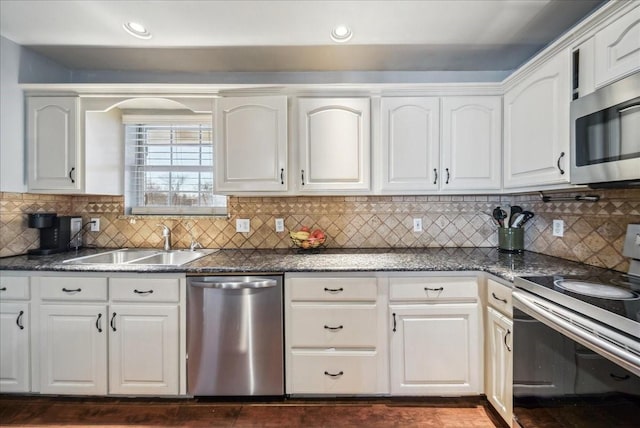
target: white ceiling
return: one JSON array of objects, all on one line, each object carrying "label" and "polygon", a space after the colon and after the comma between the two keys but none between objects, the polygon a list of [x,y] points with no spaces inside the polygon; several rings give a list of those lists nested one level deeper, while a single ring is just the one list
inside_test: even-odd
[{"label": "white ceiling", "polygon": [[[335,70],[418,71],[451,70],[513,70],[601,4],[604,0],[443,0],[385,1],[274,1],[268,0],[238,1],[74,0],[0,0],[0,35],[43,54],[71,69],[86,70],[135,70],[207,72],[220,71],[318,71]],[[150,40],[141,40],[128,35],[122,28],[124,21],[136,21],[144,24],[153,35]],[[350,26],[354,34],[349,42],[337,45],[330,38],[330,31],[338,23]]]}]

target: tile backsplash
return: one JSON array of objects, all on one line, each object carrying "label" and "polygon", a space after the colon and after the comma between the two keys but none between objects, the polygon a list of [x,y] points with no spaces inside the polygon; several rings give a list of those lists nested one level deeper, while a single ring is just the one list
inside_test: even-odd
[{"label": "tile backsplash", "polygon": [[[38,231],[27,227],[27,212],[56,212],[60,215],[81,215],[86,223],[92,217],[100,217],[101,232],[85,232],[85,244],[103,247],[162,247],[160,222],[171,228],[174,248],[187,248],[192,236],[207,248],[287,248],[292,246],[287,232],[303,225],[324,229],[328,235],[327,246],[341,248],[426,247],[489,247],[497,245],[497,231],[490,214],[497,205],[507,208],[511,204],[517,204],[537,215],[526,226],[525,248],[532,251],[624,271],[628,269],[628,262],[622,255],[622,245],[627,223],[640,223],[640,189],[555,193],[552,197],[598,194],[601,198],[597,203],[569,201],[543,203],[538,193],[519,195],[419,196],[257,197],[229,197],[229,217],[190,217],[124,216],[123,197],[50,195],[2,193],[0,199],[0,256],[23,254],[28,248],[38,248]],[[551,230],[552,219],[562,219],[565,223],[565,234],[563,238],[552,237]],[[235,221],[239,218],[251,219],[251,233],[235,233]],[[275,233],[275,218],[284,218],[285,232]],[[413,218],[422,219],[423,232],[413,232]]]}]

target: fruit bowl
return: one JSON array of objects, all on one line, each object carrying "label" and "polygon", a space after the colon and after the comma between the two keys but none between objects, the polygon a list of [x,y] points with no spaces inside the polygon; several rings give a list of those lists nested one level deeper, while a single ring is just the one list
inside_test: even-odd
[{"label": "fruit bowl", "polygon": [[293,244],[297,247],[304,250],[311,249],[316,249],[323,245],[326,241],[326,237],[324,233],[318,230],[319,231],[310,232],[302,230],[303,231],[290,232],[290,237]]}]

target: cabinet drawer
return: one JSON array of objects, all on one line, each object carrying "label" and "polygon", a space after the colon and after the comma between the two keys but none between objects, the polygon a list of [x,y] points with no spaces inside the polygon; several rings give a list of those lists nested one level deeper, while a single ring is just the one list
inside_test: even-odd
[{"label": "cabinet drawer", "polygon": [[138,302],[142,301],[153,302],[179,302],[179,287],[180,281],[176,278],[110,278],[109,283],[109,291],[112,301],[133,301]]},{"label": "cabinet drawer", "polygon": [[88,301],[107,301],[107,278],[85,277],[39,277],[40,291],[41,298],[45,300]]},{"label": "cabinet drawer", "polygon": [[476,280],[472,278],[424,277],[398,277],[396,278],[390,278],[390,300],[394,301],[436,300],[445,300],[449,301],[456,300],[463,300],[468,301],[477,299],[477,285]]},{"label": "cabinet drawer", "polygon": [[512,317],[513,312],[512,305],[512,291],[509,287],[489,279],[487,285],[487,300],[488,304],[507,316]]},{"label": "cabinet drawer", "polygon": [[286,282],[286,286],[290,287],[292,301],[299,301],[304,300],[311,301],[376,301],[377,295],[377,280],[373,277],[361,277],[343,278],[335,277],[327,278],[319,277],[317,278],[288,278]]},{"label": "cabinet drawer", "polygon": [[28,300],[30,297],[29,276],[12,276],[4,274],[0,274],[0,300]]},{"label": "cabinet drawer", "polygon": [[351,352],[329,351],[318,353],[296,352],[292,352],[291,364],[292,390],[287,392],[294,394],[365,394],[376,393],[377,381],[377,354],[373,352]]},{"label": "cabinet drawer", "polygon": [[377,341],[377,311],[375,305],[295,305],[291,306],[291,334],[290,343],[292,347],[366,347],[375,348]]}]

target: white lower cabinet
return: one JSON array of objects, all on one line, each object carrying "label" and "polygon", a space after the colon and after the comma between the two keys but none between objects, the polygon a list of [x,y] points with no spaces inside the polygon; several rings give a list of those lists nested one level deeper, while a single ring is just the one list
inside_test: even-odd
[{"label": "white lower cabinet", "polygon": [[477,304],[440,304],[436,305],[390,306],[393,323],[390,345],[390,357],[391,393],[397,395],[470,395],[479,393],[478,342],[478,317]]},{"label": "white lower cabinet", "polygon": [[127,305],[110,305],[111,318],[109,344],[109,392],[113,394],[149,394],[174,395],[178,394],[179,365],[178,356],[178,306]]},{"label": "white lower cabinet", "polygon": [[385,320],[386,298],[385,289],[373,274],[310,274],[287,274],[285,278],[285,329],[287,381],[286,393],[296,395],[371,395],[388,394],[388,373],[387,346],[384,324]]},{"label": "white lower cabinet", "polygon": [[135,277],[46,276],[33,278],[39,289],[39,330],[37,335],[39,344],[39,392],[51,394],[104,395],[111,394],[148,395],[178,395],[181,391],[181,360],[180,305],[182,282],[177,276],[172,278],[140,275]]},{"label": "white lower cabinet", "polygon": [[487,279],[487,306],[486,310],[485,349],[486,366],[485,381],[485,391],[488,400],[510,427],[512,423],[513,405],[513,356],[512,352],[513,344],[513,312],[511,288],[492,279]]},{"label": "white lower cabinet", "polygon": [[30,356],[29,339],[29,303],[23,302],[7,303],[1,302],[0,307],[0,392],[30,392],[29,360]]},{"label": "white lower cabinet", "polygon": [[46,304],[40,306],[40,339],[39,350],[40,370],[40,392],[46,394],[64,394],[103,395],[107,394],[107,355],[106,304],[99,305],[77,304]]},{"label": "white lower cabinet", "polygon": [[389,315],[391,319],[390,344],[390,389],[392,395],[436,395],[440,396],[463,395],[478,395],[482,390],[481,368],[482,364],[480,322],[478,307],[476,278],[401,277],[389,279],[390,297]]},{"label": "white lower cabinet", "polygon": [[294,350],[291,354],[291,375],[292,393],[299,394],[347,394],[354,395],[380,392],[378,388],[377,363],[379,357],[377,351],[351,351],[331,349],[323,350]]},{"label": "white lower cabinet", "polygon": [[513,325],[513,321],[492,308],[490,306],[487,310],[487,321],[488,329],[487,340],[488,352],[490,356],[487,367],[486,394],[489,401],[506,422],[509,424],[512,418],[513,404],[513,394],[512,390],[513,374],[512,337]]},{"label": "white lower cabinet", "polygon": [[31,352],[30,347],[31,320],[30,291],[29,277],[23,273],[0,272],[0,393],[31,392],[30,363]]}]

